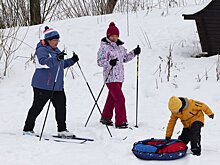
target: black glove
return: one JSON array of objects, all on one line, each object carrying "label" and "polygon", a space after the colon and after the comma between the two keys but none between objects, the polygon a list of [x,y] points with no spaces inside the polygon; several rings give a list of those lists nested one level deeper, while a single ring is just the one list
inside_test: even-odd
[{"label": "black glove", "polygon": [[75,62],[78,62],[79,60],[79,58],[77,54],[76,55],[74,51],[73,54],[73,55],[71,59]]},{"label": "black glove", "polygon": [[172,138],[170,137],[166,137],[165,140],[170,140]]},{"label": "black glove", "polygon": [[168,143],[171,138],[172,137],[165,137],[165,143]]},{"label": "black glove", "polygon": [[112,66],[115,66],[118,60],[117,58],[110,60],[109,64]]},{"label": "black glove", "polygon": [[214,114],[210,114],[212,115],[209,115],[209,118],[214,119]]},{"label": "black glove", "polygon": [[64,60],[64,55],[68,55],[64,52],[66,50],[64,50],[58,54],[57,55],[57,60],[59,61]]},{"label": "black glove", "polygon": [[141,49],[138,44],[137,46],[134,50],[134,54],[137,55],[141,53]]}]

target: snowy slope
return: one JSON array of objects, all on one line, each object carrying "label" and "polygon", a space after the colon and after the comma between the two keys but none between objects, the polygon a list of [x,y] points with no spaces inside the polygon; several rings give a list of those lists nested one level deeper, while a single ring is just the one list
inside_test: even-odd
[{"label": "snowy slope", "polygon": [[[83,127],[94,103],[92,98],[77,65],[73,66],[74,80],[72,76],[69,69],[65,81],[65,88],[67,99],[68,116],[67,117],[68,129],[77,135],[94,138],[94,142],[81,145],[75,144],[64,144],[47,141],[43,141],[39,142],[37,138],[27,137],[22,136],[22,130],[27,113],[32,103],[32,87],[30,86],[32,75],[34,71],[34,64],[30,62],[28,64],[26,58],[16,58],[10,68],[8,76],[4,80],[0,80],[0,112],[1,116],[0,125],[0,163],[6,165],[53,165],[76,164],[84,165],[88,164],[97,165],[109,164],[113,165],[125,164],[129,165],[142,164],[187,164],[206,164],[210,163],[217,165],[219,160],[218,155],[220,151],[220,146],[218,138],[220,136],[219,129],[218,111],[220,99],[218,92],[220,91],[219,82],[216,81],[216,74],[215,70],[217,57],[203,58],[196,59],[190,57],[197,53],[198,38],[194,21],[184,21],[181,15],[191,11],[199,6],[190,6],[186,8],[174,8],[169,10],[169,15],[165,16],[161,16],[161,10],[155,9],[146,16],[146,12],[141,12],[129,15],[130,31],[130,35],[127,37],[126,14],[118,14],[94,17],[87,17],[54,22],[46,24],[55,28],[59,31],[61,36],[60,49],[66,49],[70,58],[73,50],[80,56],[80,64],[85,75],[93,91],[95,96],[97,96],[103,84],[102,69],[96,65],[96,53],[99,47],[100,39],[105,36],[106,30],[110,21],[114,21],[120,30],[120,36],[121,40],[125,41],[125,45],[128,50],[132,50],[138,44],[142,47],[142,52],[140,56],[139,103],[139,110],[138,129],[117,130],[110,126],[113,138],[110,137],[105,127],[99,123],[100,113],[95,109],[87,127]],[[169,117],[170,113],[167,107],[167,101],[171,95],[184,96],[206,102],[212,108],[216,115],[214,121],[205,116],[205,126],[202,131],[202,155],[199,157],[189,155],[179,160],[166,162],[156,161],[141,161],[134,156],[131,151],[133,143],[137,141],[152,137],[159,138],[164,138],[165,130]],[[123,88],[126,99],[127,114],[129,123],[132,128],[135,124],[135,103],[136,81],[136,60],[134,60],[125,65],[125,82]],[[21,29],[19,36],[23,36],[28,28],[28,34],[25,41],[29,46],[23,44],[20,49],[16,52],[16,56],[30,57],[34,52],[34,48],[39,39],[39,29],[43,29],[44,26],[35,26]],[[172,69],[170,82],[166,82],[166,64],[160,60],[159,56],[165,60],[169,54],[169,50],[170,44],[172,48],[173,61],[176,67]],[[45,130],[45,135],[56,134],[56,125],[54,117],[54,110],[51,106]],[[38,118],[36,123],[35,132],[40,133],[47,106],[45,106],[44,110]],[[99,106],[103,108],[108,90],[105,88],[99,101]],[[177,138],[182,127],[179,121],[175,128],[173,138]],[[208,80],[202,79],[201,82],[197,82],[198,74],[201,78],[208,71]],[[152,49],[147,46],[143,33],[148,35]],[[161,77],[156,71],[161,63],[162,68]],[[156,86],[156,79],[158,82],[158,90]],[[121,139],[127,136],[126,140]]]}]

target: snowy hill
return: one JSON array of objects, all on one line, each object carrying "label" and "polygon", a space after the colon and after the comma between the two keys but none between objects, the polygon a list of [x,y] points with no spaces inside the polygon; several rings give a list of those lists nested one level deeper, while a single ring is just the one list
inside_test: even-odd
[{"label": "snowy hill", "polygon": [[[46,24],[58,30],[61,36],[60,49],[66,49],[70,58],[74,50],[79,56],[79,62],[96,98],[103,84],[102,69],[96,65],[96,54],[100,44],[100,39],[105,36],[109,22],[114,21],[119,28],[121,41],[125,41],[125,47],[129,50],[133,50],[138,43],[143,50],[140,56],[139,89],[139,117],[138,122],[139,128],[120,130],[110,127],[113,137],[110,137],[105,127],[99,123],[100,115],[97,109],[95,109],[87,127],[83,127],[94,103],[94,102],[77,65],[73,66],[74,80],[69,69],[65,78],[65,88],[67,99],[67,125],[69,130],[80,136],[94,138],[94,142],[81,145],[48,141],[40,141],[36,138],[23,136],[22,131],[27,112],[32,103],[32,94],[31,79],[35,68],[32,62],[26,63],[28,58],[16,57],[9,70],[9,74],[4,80],[0,80],[0,112],[1,116],[0,125],[0,162],[5,165],[56,165],[77,164],[84,165],[88,164],[97,165],[110,164],[118,165],[125,164],[129,165],[144,164],[166,164],[172,165],[177,163],[181,165],[190,164],[218,164],[220,148],[218,141],[220,121],[218,119],[220,97],[219,93],[220,87],[216,79],[216,66],[217,56],[206,58],[190,58],[198,52],[198,38],[194,21],[184,21],[182,15],[193,10],[199,6],[190,6],[186,8],[170,8],[168,16],[161,16],[161,10],[155,9],[147,14],[143,12],[129,14],[129,36],[127,36],[126,14],[116,14],[104,16],[78,18],[54,22]],[[168,98],[173,95],[184,96],[205,102],[215,113],[215,119],[211,120],[205,115],[205,126],[202,130],[202,155],[199,157],[188,155],[184,158],[174,161],[165,162],[157,161],[141,161],[134,156],[131,151],[134,142],[148,138],[164,138],[166,127],[170,113],[167,107]],[[135,124],[135,104],[136,82],[136,59],[125,65],[125,82],[123,86],[126,102],[128,121],[132,128]],[[25,42],[16,53],[16,56],[30,57],[34,52],[35,46],[39,40],[39,35],[44,25],[22,28],[19,34],[22,38],[23,34],[28,30]],[[46,135],[56,134],[56,125],[54,117],[54,108],[51,106],[44,133]],[[170,83],[166,79],[166,61],[171,45],[174,66],[171,71]],[[35,132],[40,133],[42,126],[47,106],[36,121]],[[104,105],[108,90],[105,88],[98,103],[100,107]],[[182,126],[179,120],[172,138],[177,138],[182,130]],[[146,39],[146,34],[150,40],[151,49]],[[161,63],[160,77],[158,69]],[[204,79],[207,71],[208,80]],[[203,79],[198,82],[198,76]]]}]

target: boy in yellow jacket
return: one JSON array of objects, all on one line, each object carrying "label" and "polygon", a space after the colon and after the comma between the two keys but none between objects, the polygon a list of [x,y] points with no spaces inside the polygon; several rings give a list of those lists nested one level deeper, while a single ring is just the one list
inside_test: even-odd
[{"label": "boy in yellow jacket", "polygon": [[201,137],[200,132],[201,134],[201,129],[204,125],[204,113],[210,117],[208,118],[214,119],[214,114],[210,108],[204,103],[191,99],[180,97],[172,96],[169,100],[168,107],[171,112],[171,115],[167,126],[166,133],[166,140],[170,140],[178,117],[181,121],[184,127],[181,134],[178,138],[178,139],[183,141],[186,144],[190,143],[189,142],[190,140],[191,144],[191,150],[193,153],[193,155],[201,156],[201,147],[200,140],[201,142]]}]

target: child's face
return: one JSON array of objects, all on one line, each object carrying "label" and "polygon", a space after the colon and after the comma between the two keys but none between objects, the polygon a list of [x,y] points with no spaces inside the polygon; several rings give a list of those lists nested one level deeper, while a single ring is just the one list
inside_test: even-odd
[{"label": "child's face", "polygon": [[117,41],[119,37],[118,35],[112,35],[108,38],[113,42],[117,42]]},{"label": "child's face", "polygon": [[53,40],[48,40],[49,45],[53,48],[55,49],[55,47],[56,49],[59,42],[59,39],[51,39]]}]

